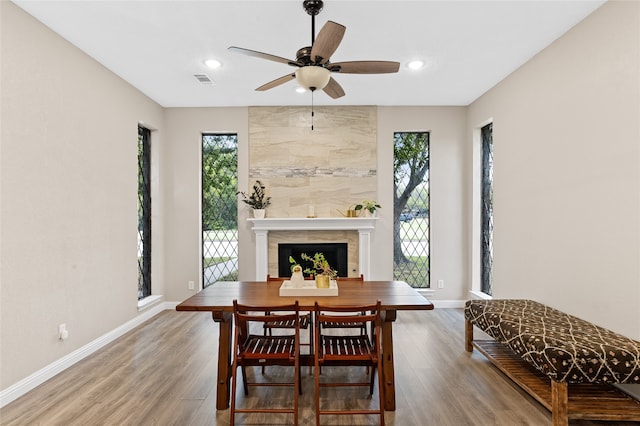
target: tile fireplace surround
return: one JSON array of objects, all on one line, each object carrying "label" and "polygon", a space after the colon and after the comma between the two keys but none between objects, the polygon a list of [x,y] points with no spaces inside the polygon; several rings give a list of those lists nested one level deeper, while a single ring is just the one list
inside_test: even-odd
[{"label": "tile fireplace surround", "polygon": [[322,231],[345,230],[358,232],[358,266],[359,272],[366,277],[370,277],[371,265],[371,233],[375,229],[376,217],[362,218],[346,218],[331,217],[327,218],[269,218],[259,219],[251,218],[246,220],[251,222],[256,238],[256,280],[268,275],[268,231]]}]

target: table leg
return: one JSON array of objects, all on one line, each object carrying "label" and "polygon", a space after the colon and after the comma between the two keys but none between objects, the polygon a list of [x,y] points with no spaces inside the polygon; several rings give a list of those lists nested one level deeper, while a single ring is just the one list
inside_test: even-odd
[{"label": "table leg", "polygon": [[216,408],[219,410],[224,410],[229,408],[230,394],[231,362],[231,346],[233,319],[233,315],[228,312],[213,312],[213,321],[219,323],[218,362],[217,391],[216,398]]},{"label": "table leg", "polygon": [[568,384],[565,382],[558,382],[554,380],[551,380],[551,384],[552,398],[551,402],[552,410],[552,426],[568,426],[569,423],[568,418]]},{"label": "table leg", "polygon": [[468,353],[473,351],[473,340],[474,332],[473,325],[469,320],[465,320],[465,349]]},{"label": "table leg", "polygon": [[394,367],[393,346],[392,325],[396,318],[397,311],[393,310],[388,310],[381,313],[383,317],[382,322],[382,339],[383,371],[384,407],[386,411],[395,411],[396,407],[395,398],[395,386]]}]

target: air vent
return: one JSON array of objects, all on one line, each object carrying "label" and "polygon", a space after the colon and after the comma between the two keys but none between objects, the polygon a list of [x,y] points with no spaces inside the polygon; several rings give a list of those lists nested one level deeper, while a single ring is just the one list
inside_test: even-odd
[{"label": "air vent", "polygon": [[213,85],[214,83],[208,75],[204,74],[194,74],[194,77],[202,84],[209,85]]}]

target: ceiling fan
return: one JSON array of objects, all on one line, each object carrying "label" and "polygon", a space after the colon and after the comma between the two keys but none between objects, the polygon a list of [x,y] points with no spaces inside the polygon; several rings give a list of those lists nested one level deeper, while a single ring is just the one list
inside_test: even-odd
[{"label": "ceiling fan", "polygon": [[315,17],[323,8],[323,0],[303,0],[303,8],[312,17],[311,28],[311,46],[303,47],[297,51],[295,60],[285,58],[265,53],[243,48],[231,46],[229,50],[251,56],[286,64],[298,68],[295,72],[285,75],[258,87],[255,91],[264,91],[274,88],[294,79],[304,88],[313,92],[321,89],[332,98],[336,99],[345,95],[344,90],[336,80],[332,78],[330,73],[366,74],[396,73],[399,69],[399,62],[385,61],[354,61],[330,63],[330,57],[338,48],[347,27],[329,20],[319,32],[316,39],[315,30]]}]

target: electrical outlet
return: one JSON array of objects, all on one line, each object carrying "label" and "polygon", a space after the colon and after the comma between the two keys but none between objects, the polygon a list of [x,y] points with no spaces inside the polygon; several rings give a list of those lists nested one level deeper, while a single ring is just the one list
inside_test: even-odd
[{"label": "electrical outlet", "polygon": [[58,337],[59,335],[59,340],[61,340],[63,341],[67,339],[69,334],[67,329],[66,328],[66,324],[64,323],[59,325],[59,332]]},{"label": "electrical outlet", "polygon": [[190,290],[194,290],[195,288],[195,282],[193,281],[188,281],[188,289]]},{"label": "electrical outlet", "polygon": [[439,280],[438,279],[437,284],[438,289],[444,289],[444,280]]}]

